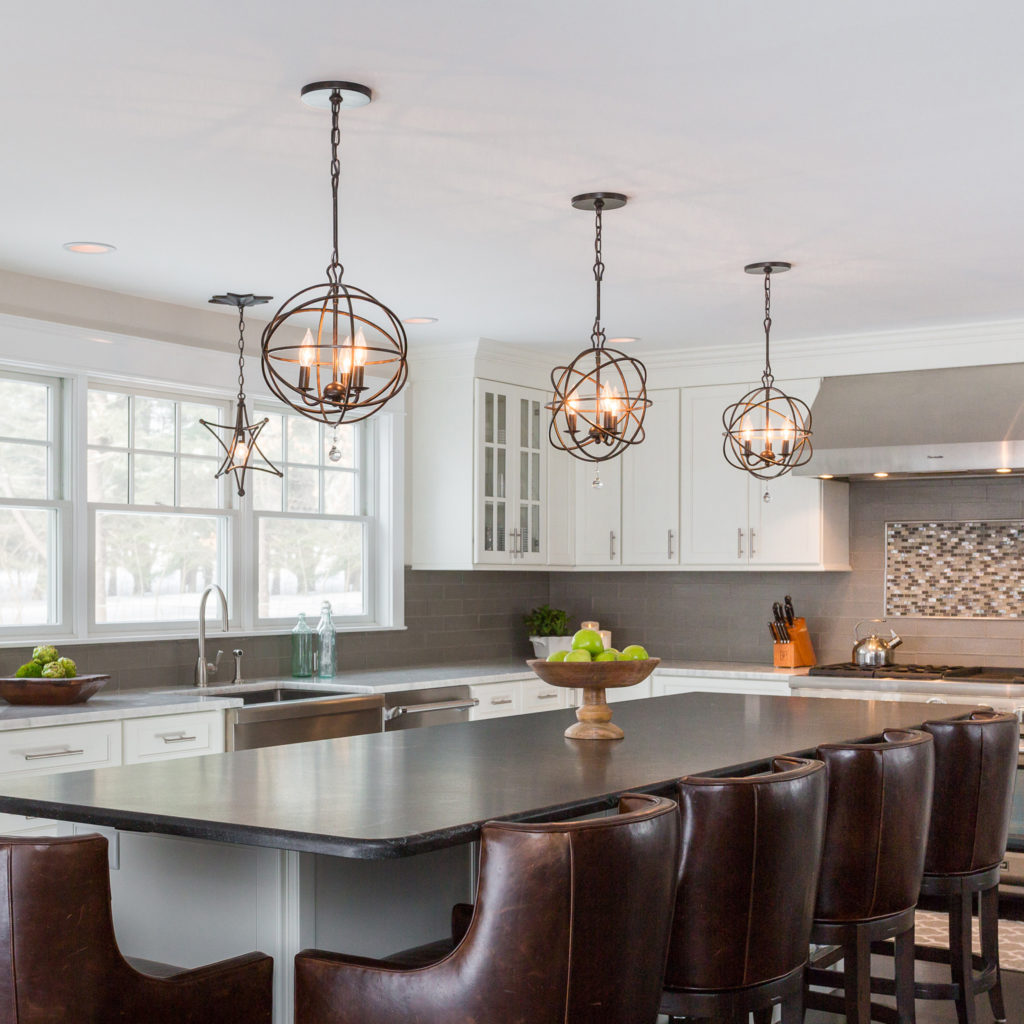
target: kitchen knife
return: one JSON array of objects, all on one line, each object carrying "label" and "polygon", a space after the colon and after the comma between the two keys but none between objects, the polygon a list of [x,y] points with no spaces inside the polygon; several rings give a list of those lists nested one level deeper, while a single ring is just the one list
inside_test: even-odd
[{"label": "kitchen knife", "polygon": [[795,612],[793,602],[791,596],[786,595],[784,601],[785,619],[788,625],[793,625],[795,618]]},{"label": "kitchen knife", "polygon": [[781,642],[780,637],[776,628],[776,624],[773,620],[768,623],[770,633],[773,639],[773,643],[777,644]]},{"label": "kitchen knife", "polygon": [[782,605],[778,602],[774,602],[772,606],[773,614],[776,621],[780,623],[784,622],[784,617]]},{"label": "kitchen knife", "polygon": [[791,640],[788,628],[784,622],[781,622],[777,625],[782,637],[782,642],[787,644],[791,642]]}]

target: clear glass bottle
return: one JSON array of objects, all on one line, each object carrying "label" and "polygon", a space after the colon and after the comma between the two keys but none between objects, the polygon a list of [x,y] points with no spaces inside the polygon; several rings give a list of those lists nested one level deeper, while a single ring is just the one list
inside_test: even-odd
[{"label": "clear glass bottle", "polygon": [[330,602],[324,601],[322,605],[321,616],[317,629],[318,645],[317,676],[322,679],[332,679],[336,673],[336,633],[333,621]]},{"label": "clear glass bottle", "polygon": [[314,644],[314,634],[305,617],[305,613],[299,613],[298,621],[291,634],[291,668],[292,676],[296,678],[307,678],[313,676]]}]

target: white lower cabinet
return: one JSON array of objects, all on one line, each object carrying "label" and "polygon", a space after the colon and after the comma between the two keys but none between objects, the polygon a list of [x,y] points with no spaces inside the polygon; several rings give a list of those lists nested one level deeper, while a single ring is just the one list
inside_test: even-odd
[{"label": "white lower cabinet", "polygon": [[611,703],[652,697],[652,677],[648,678],[633,686],[612,688],[606,689],[606,702]]},{"label": "white lower cabinet", "polygon": [[[0,779],[53,774],[220,752],[224,750],[223,711],[215,710],[122,720],[112,720],[0,731]],[[59,823],[49,819],[11,814],[0,814],[0,835],[57,835]]]},{"label": "white lower cabinet", "polygon": [[529,713],[569,707],[569,700],[570,690],[549,685],[537,679],[521,683],[522,713]]},{"label": "white lower cabinet", "polygon": [[769,678],[758,679],[729,676],[693,676],[655,675],[652,681],[652,696],[661,696],[693,692],[728,693],[748,695],[790,696],[789,675],[783,675],[777,680]]},{"label": "white lower cabinet", "polygon": [[480,702],[470,710],[470,720],[473,721],[519,714],[522,708],[521,691],[522,681],[474,685],[470,687],[471,695]]},{"label": "white lower cabinet", "polygon": [[132,764],[225,752],[225,744],[223,713],[219,711],[206,711],[189,714],[169,715],[123,720],[123,764]]}]

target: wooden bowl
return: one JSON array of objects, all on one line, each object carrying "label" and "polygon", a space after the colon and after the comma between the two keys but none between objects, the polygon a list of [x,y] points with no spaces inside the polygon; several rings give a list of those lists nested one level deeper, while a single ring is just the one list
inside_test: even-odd
[{"label": "wooden bowl", "polygon": [[565,730],[565,736],[575,739],[621,739],[624,735],[622,729],[611,722],[612,712],[606,701],[605,689],[611,687],[625,687],[635,685],[647,678],[660,663],[659,657],[642,660],[594,662],[550,662],[539,659],[531,659],[526,662],[539,678],[552,686],[583,689],[583,703],[576,710],[577,722]]},{"label": "wooden bowl", "polygon": [[64,678],[0,677],[0,696],[10,704],[19,705],[40,705],[51,706],[76,704],[85,702],[110,680],[109,674],[94,674]]}]

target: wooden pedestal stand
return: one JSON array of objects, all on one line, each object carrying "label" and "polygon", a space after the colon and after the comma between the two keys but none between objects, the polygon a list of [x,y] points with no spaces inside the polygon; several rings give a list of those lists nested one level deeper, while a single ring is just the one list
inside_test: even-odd
[{"label": "wooden pedestal stand", "polygon": [[538,659],[529,660],[527,664],[546,683],[559,687],[583,689],[583,702],[576,710],[577,723],[565,729],[564,736],[574,739],[616,740],[624,737],[623,729],[611,722],[612,711],[606,700],[606,689],[635,685],[647,678],[660,662],[659,657],[638,661],[576,662],[549,662]]}]

